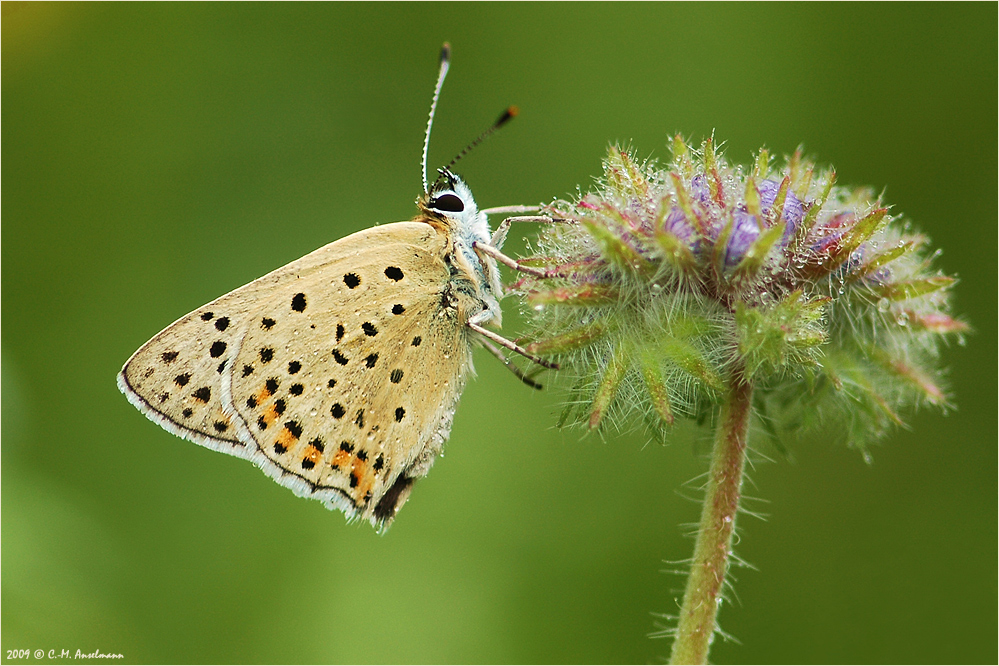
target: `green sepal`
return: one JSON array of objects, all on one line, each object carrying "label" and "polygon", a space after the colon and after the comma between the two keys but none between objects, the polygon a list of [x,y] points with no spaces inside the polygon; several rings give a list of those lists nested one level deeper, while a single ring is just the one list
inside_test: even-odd
[{"label": "green sepal", "polygon": [[887,208],[880,208],[871,212],[853,224],[849,229],[845,231],[834,249],[829,254],[823,263],[824,268],[828,271],[832,271],[846,261],[857,249],[880,229],[885,222],[888,210]]},{"label": "green sepal", "polygon": [[756,184],[755,176],[751,176],[747,178],[744,196],[747,212],[758,219],[762,217],[762,210],[760,197]]},{"label": "green sepal", "polygon": [[883,266],[911,251],[915,246],[913,242],[909,242],[876,255],[862,265],[855,271],[849,275],[848,280],[853,281],[868,275],[876,271]]},{"label": "green sepal", "polygon": [[902,301],[922,296],[952,286],[957,280],[947,276],[934,276],[934,277],[889,283],[873,287],[874,292],[883,297],[895,301]]},{"label": "green sepal", "polygon": [[640,358],[641,370],[653,408],[664,423],[671,426],[675,422],[671,407],[667,388],[658,362],[651,354],[643,353]]},{"label": "green sepal", "polygon": [[648,196],[649,184],[631,159],[628,153],[613,145],[605,161],[605,176],[610,187],[628,196],[643,198]]},{"label": "green sepal", "polygon": [[525,346],[526,350],[534,354],[545,355],[562,353],[581,348],[603,337],[608,332],[609,327],[606,321],[601,320],[572,330],[565,333],[531,343]]},{"label": "green sepal", "polygon": [[619,344],[609,358],[591,402],[588,426],[591,430],[597,428],[612,403],[617,390],[629,367],[629,354],[625,344]]},{"label": "green sepal", "polygon": [[682,272],[691,275],[695,274],[697,269],[697,260],[690,248],[681,239],[671,232],[656,228],[655,238],[659,246],[663,251],[666,259]]},{"label": "green sepal", "polygon": [[886,370],[913,388],[932,405],[939,406],[948,404],[947,398],[944,392],[923,370],[904,360],[892,357],[882,349],[872,346],[869,350],[870,356]]},{"label": "green sepal", "polygon": [[686,220],[697,233],[701,239],[705,239],[709,237],[709,231],[695,211],[692,199],[684,184],[683,179],[676,172],[671,172],[670,177],[673,183],[677,199],[677,203],[684,215]]},{"label": "green sepal", "polygon": [[675,337],[669,337],[661,341],[655,351],[661,355],[663,359],[674,364],[689,375],[703,383],[707,387],[713,391],[720,392],[724,390],[725,386],[720,374],[714,369],[702,352],[690,343]]},{"label": "green sepal", "polygon": [[753,376],[762,370],[768,373],[779,372],[790,366],[814,364],[819,348],[828,339],[822,327],[823,307],[829,299],[804,300],[802,291],[797,290],[771,307],[754,307],[737,300],[735,308],[735,322],[740,354],[744,360],[748,375]]},{"label": "green sepal", "polygon": [[643,274],[649,272],[652,268],[651,263],[636,250],[607,227],[596,222],[585,220],[581,224],[596,242],[600,248],[602,256],[610,263],[629,272]]},{"label": "green sepal", "polygon": [[729,215],[717,238],[712,249],[712,256],[715,273],[721,283],[721,277],[725,272],[726,255],[728,243],[734,227],[734,219]]},{"label": "green sepal", "polygon": [[773,222],[781,220],[783,214],[783,210],[790,185],[790,176],[785,176],[780,185],[770,210],[770,217]]},{"label": "green sepal", "polygon": [[743,257],[734,269],[734,281],[739,282],[752,280],[762,267],[771,249],[783,236],[786,229],[786,223],[782,221],[767,229],[757,237],[747,250]]},{"label": "green sepal", "polygon": [[693,164],[690,158],[689,149],[681,136],[678,134],[674,136],[671,147],[673,156],[673,162],[684,178],[688,179],[693,176]]},{"label": "green sepal", "polygon": [[580,286],[563,287],[545,291],[536,291],[528,293],[527,298],[530,305],[548,305],[552,304],[578,306],[593,306],[604,305],[616,301],[619,296],[618,291],[612,287],[600,284],[585,284]]},{"label": "green sepal", "polygon": [[708,179],[709,191],[711,198],[717,205],[721,206],[725,205],[722,183],[718,169],[718,164],[712,137],[706,140],[702,146],[704,158],[705,169]]},{"label": "green sepal", "polygon": [[754,162],[752,174],[754,179],[765,178],[769,172],[769,151],[765,148],[761,149]]},{"label": "green sepal", "polygon": [[789,252],[796,253],[815,224],[819,215],[826,203],[836,181],[836,173],[833,171],[827,175],[825,185],[817,200],[809,208],[789,245]]}]

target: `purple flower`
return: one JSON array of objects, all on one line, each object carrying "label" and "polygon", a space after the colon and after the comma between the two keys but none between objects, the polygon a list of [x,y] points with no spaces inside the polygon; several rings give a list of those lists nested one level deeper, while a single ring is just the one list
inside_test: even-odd
[{"label": "purple flower", "polygon": [[[785,200],[781,217],[786,221],[787,225],[782,241],[783,246],[795,234],[804,217],[804,209],[803,204],[792,192],[788,191]],[[770,179],[766,179],[759,183],[757,188],[760,196],[761,207],[763,211],[769,211],[773,205],[780,187],[780,182]]]},{"label": "purple flower", "polygon": [[706,177],[702,174],[693,177],[691,181],[691,194],[702,204],[707,206],[710,202],[710,192]]},{"label": "purple flower", "polygon": [[736,210],[733,214],[733,225],[726,249],[725,263],[727,267],[736,265],[760,234],[760,226],[755,216],[744,211]]},{"label": "purple flower", "polygon": [[683,212],[679,207],[673,206],[664,221],[664,230],[673,234],[687,245],[692,247],[692,240],[694,237],[694,231]]}]

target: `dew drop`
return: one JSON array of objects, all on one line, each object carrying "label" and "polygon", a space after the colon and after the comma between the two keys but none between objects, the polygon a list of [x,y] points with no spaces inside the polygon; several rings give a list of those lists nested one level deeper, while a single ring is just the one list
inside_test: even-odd
[{"label": "dew drop", "polygon": [[903,311],[898,314],[896,318],[896,323],[900,326],[907,326],[909,322],[909,314]]},{"label": "dew drop", "polygon": [[883,313],[888,311],[890,307],[890,300],[886,298],[882,298],[878,301],[877,306],[878,310]]}]

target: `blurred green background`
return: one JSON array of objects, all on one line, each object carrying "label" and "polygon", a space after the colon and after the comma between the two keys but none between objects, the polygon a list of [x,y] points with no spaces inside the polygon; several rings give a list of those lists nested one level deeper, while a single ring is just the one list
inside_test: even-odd
[{"label": "blurred green background", "polygon": [[[691,480],[705,470],[706,433],[684,426],[665,449],[638,433],[602,438],[553,430],[560,395],[531,392],[484,353],[462,401],[447,450],[385,537],[293,495],[247,464],[174,437],[145,419],[116,391],[114,376],[133,350],[176,317],[331,240],[374,224],[411,218],[420,189],[419,154],[440,44],[453,42],[453,67],[439,106],[430,162],[442,165],[511,102],[523,115],[460,164],[481,206],[539,202],[589,186],[609,142],[632,142],[641,155],[665,157],[672,132],[700,140],[714,130],[732,161],[748,162],[764,143],[779,156],[803,143],[807,153],[836,166],[841,184],[871,184],[946,250],[938,265],[960,277],[955,308],[978,329],[967,345],[946,350],[959,410],[947,417],[925,411],[874,451],[874,462],[820,440],[793,450],[793,460],[756,464],[748,491],[769,520],[742,519],[738,554],[758,569],[737,569],[736,599],[721,611],[722,627],[742,643],[716,642],[713,662],[996,662],[997,608],[996,248],[997,244],[997,8],[995,4],[622,5],[20,4],[2,5],[2,387],[2,659],[13,649],[117,652],[129,662],[655,662],[669,654],[669,641],[648,639],[660,613],[675,612],[683,580],[661,572],[693,551],[687,528],[699,513]],[[519,326],[511,300],[506,329],[512,336]],[[528,229],[507,246],[516,254]]]}]

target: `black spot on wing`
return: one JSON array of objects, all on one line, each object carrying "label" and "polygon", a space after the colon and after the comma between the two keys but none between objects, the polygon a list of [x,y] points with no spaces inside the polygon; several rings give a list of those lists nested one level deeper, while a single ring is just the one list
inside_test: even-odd
[{"label": "black spot on wing", "polygon": [[367,368],[373,368],[378,360],[378,353],[372,353],[365,358],[365,364]]},{"label": "black spot on wing", "polygon": [[276,323],[275,319],[264,317],[261,321],[261,327],[266,330],[270,330]]},{"label": "black spot on wing", "polygon": [[161,355],[161,360],[166,363],[170,363],[174,361],[178,356],[179,352],[175,351],[171,351],[165,352]]},{"label": "black spot on wing", "polygon": [[295,396],[299,396],[304,392],[304,387],[301,383],[297,383],[292,385],[289,389],[290,394]]},{"label": "black spot on wing", "polygon": [[209,321],[214,317],[214,313],[209,311],[210,312],[205,312],[201,315],[201,319],[204,321]]},{"label": "black spot on wing", "polygon": [[209,402],[211,395],[211,391],[210,387],[205,386],[200,388],[195,391],[192,395],[195,399],[203,403]]},{"label": "black spot on wing", "polygon": [[378,330],[376,326],[369,322],[364,322],[362,325],[362,329],[365,334],[370,337],[377,336]]},{"label": "black spot on wing", "polygon": [[228,326],[230,322],[229,317],[221,317],[215,321],[215,327],[219,332],[224,331]]},{"label": "black spot on wing", "polygon": [[332,349],[332,354],[336,362],[341,365],[347,365],[349,359],[344,355],[336,349]]},{"label": "black spot on wing", "polygon": [[285,427],[289,432],[295,439],[299,439],[301,436],[303,430],[301,424],[296,421],[293,420],[285,422]]},{"label": "black spot on wing", "polygon": [[394,415],[397,422],[401,422],[405,415],[405,409],[402,407],[398,407],[395,411]]},{"label": "black spot on wing", "polygon": [[253,373],[254,369],[252,366],[247,364],[243,366],[242,371],[242,377],[246,377]]},{"label": "black spot on wing", "polygon": [[331,415],[336,419],[341,419],[345,414],[345,410],[343,406],[339,403],[335,403],[331,409]]},{"label": "black spot on wing", "polygon": [[273,358],[274,354],[274,350],[271,348],[262,348],[259,353],[261,361],[264,363],[270,362]]},{"label": "black spot on wing", "polygon": [[341,341],[344,336],[345,332],[345,327],[341,324],[337,324],[336,331],[336,340],[337,342]]},{"label": "black spot on wing", "polygon": [[392,313],[395,315],[400,315],[404,313],[406,308],[401,304],[395,304],[392,308]]},{"label": "black spot on wing", "polygon": [[220,340],[213,343],[210,349],[210,357],[217,358],[224,354],[227,348],[227,344],[223,341]]},{"label": "black spot on wing", "polygon": [[399,383],[403,377],[404,373],[401,369],[393,369],[390,375],[390,381],[393,383]]},{"label": "black spot on wing", "polygon": [[387,277],[395,281],[399,281],[403,279],[404,275],[401,269],[397,267],[391,266],[386,268],[384,272]]},{"label": "black spot on wing", "polygon": [[174,381],[177,385],[182,387],[188,384],[191,378],[191,373],[182,373],[184,374],[177,375],[174,379]]},{"label": "black spot on wing", "polygon": [[360,284],[361,280],[357,274],[353,273],[348,273],[344,275],[343,280],[346,286],[351,289],[356,288]]},{"label": "black spot on wing", "polygon": [[301,369],[301,363],[297,361],[291,361],[288,365],[288,374],[294,374],[298,373]]},{"label": "black spot on wing", "polygon": [[412,346],[416,347],[420,346],[422,340],[421,336],[415,336],[412,341]]},{"label": "black spot on wing", "polygon": [[303,312],[306,308],[306,297],[304,293],[297,293],[293,298],[291,302],[291,306],[292,310],[299,312]]}]

